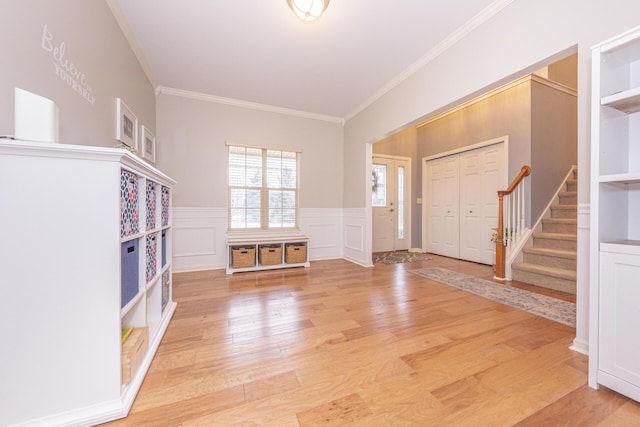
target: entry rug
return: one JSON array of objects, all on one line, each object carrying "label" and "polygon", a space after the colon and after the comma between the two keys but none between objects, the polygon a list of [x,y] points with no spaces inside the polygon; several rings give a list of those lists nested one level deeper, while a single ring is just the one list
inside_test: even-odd
[{"label": "entry rug", "polygon": [[393,252],[380,252],[372,254],[372,259],[374,263],[393,264],[400,263],[404,263],[416,261],[430,260],[431,258],[423,254],[419,253],[404,251],[397,251]]},{"label": "entry rug", "polygon": [[425,269],[411,270],[410,272],[423,277],[440,282],[503,304],[511,306],[575,328],[576,310],[575,303],[562,300],[482,279],[477,278],[441,268],[423,268]]}]

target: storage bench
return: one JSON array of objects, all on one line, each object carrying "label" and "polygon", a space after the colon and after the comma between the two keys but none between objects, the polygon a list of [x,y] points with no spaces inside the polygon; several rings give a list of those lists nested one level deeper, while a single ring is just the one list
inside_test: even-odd
[{"label": "storage bench", "polygon": [[264,270],[294,267],[309,267],[308,237],[304,236],[287,236],[289,237],[247,238],[228,238],[227,243],[227,260],[226,271],[228,275],[235,272]]}]

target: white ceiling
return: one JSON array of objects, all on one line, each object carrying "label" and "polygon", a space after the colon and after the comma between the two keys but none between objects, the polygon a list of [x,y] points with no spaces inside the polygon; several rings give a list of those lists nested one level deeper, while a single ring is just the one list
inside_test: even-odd
[{"label": "white ceiling", "polygon": [[284,0],[107,0],[154,86],[177,89],[224,98],[310,113],[331,118],[348,119],[410,75],[414,70],[508,4],[512,0],[333,0],[320,20],[306,25],[297,19]]}]

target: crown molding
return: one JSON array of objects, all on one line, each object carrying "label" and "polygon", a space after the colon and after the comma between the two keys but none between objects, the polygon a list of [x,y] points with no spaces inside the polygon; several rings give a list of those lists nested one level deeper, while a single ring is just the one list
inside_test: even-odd
[{"label": "crown molding", "polygon": [[462,26],[428,52],[417,61],[402,72],[370,97],[363,103],[345,117],[344,121],[348,121],[364,110],[397,86],[413,75],[419,70],[473,31],[481,25],[486,22],[515,0],[496,0],[468,21]]},{"label": "crown molding", "polygon": [[196,92],[173,88],[162,86],[158,86],[155,90],[156,96],[165,95],[170,95],[199,100],[209,102],[246,108],[299,117],[336,123],[344,125],[345,121],[343,118],[312,113],[262,104],[217,96]]}]

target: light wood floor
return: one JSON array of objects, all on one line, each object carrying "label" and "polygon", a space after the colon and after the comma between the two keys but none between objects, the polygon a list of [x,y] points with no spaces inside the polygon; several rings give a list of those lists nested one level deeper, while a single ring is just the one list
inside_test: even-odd
[{"label": "light wood floor", "polygon": [[[179,305],[128,417],[107,426],[448,426],[605,426],[640,425],[640,405],[607,389],[596,391],[587,386],[587,356],[568,350],[575,335],[574,329],[408,273],[410,269],[439,266],[484,278],[491,278],[490,267],[432,255],[432,260],[364,268],[342,260],[311,262],[311,267],[227,276],[223,270],[174,275],[174,299]],[[573,295],[545,292],[571,300]]]}]

